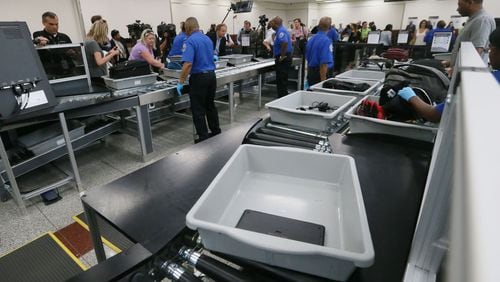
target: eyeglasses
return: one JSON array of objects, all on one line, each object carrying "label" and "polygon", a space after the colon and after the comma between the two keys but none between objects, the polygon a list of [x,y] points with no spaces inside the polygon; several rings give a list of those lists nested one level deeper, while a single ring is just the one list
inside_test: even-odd
[{"label": "eyeglasses", "polygon": [[147,30],[145,34],[145,36],[150,35],[148,34],[153,34],[155,33],[151,30]]}]

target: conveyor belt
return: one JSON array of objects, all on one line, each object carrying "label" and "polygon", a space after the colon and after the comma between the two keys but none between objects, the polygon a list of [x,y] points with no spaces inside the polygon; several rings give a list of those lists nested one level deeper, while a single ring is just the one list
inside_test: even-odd
[{"label": "conveyor belt", "polygon": [[[135,244],[129,239],[109,224],[98,215],[97,218],[98,226],[103,239],[103,243],[117,253],[121,252],[122,250],[126,250]],[[73,217],[74,220],[88,230],[87,220],[84,213],[81,213]]]},{"label": "conveyor belt", "polygon": [[48,233],[0,258],[0,281],[30,282],[35,281],[48,281],[46,282],[65,281],[87,269],[52,233]]}]

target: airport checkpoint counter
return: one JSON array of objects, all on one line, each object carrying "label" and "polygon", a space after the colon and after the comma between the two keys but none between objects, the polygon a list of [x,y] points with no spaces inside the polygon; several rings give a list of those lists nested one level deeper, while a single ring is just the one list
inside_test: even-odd
[{"label": "airport checkpoint counter", "polygon": [[[99,264],[72,279],[71,281],[90,281],[120,279],[127,281],[132,276],[146,273],[157,255],[173,244],[176,238],[186,230],[185,225],[186,214],[234,152],[244,140],[246,135],[259,120],[255,120],[236,127],[203,142],[191,146],[104,186],[88,191],[82,200],[89,224]],[[430,162],[433,144],[396,137],[377,135],[346,135],[334,134],[329,138],[334,153],[349,155],[355,159],[371,234],[375,251],[374,265],[367,268],[358,268],[347,281],[402,281],[413,237]],[[98,217],[103,219],[132,241],[135,245],[119,254],[106,260],[100,237],[100,230],[96,226]],[[304,281],[316,281],[322,278],[295,273]]]}]

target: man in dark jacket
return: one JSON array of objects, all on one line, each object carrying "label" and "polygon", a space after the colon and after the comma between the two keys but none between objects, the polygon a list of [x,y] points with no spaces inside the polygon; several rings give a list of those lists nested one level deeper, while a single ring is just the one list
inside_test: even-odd
[{"label": "man in dark jacket", "polygon": [[129,52],[125,41],[121,36],[118,30],[113,30],[112,29],[111,34],[112,39],[110,41],[111,48],[117,47],[120,52],[118,61],[120,62],[125,61],[127,60],[129,56]]},{"label": "man in dark jacket", "polygon": [[223,56],[228,55],[228,49],[232,47],[234,44],[230,36],[227,35],[227,28],[226,24],[220,24],[216,26],[216,31],[215,33],[210,35],[209,37],[210,37],[213,43],[214,49],[214,54],[218,56]]}]

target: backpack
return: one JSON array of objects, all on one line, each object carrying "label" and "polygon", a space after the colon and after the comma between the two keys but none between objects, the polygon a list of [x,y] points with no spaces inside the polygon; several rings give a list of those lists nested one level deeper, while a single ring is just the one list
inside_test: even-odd
[{"label": "backpack", "polygon": [[109,68],[109,77],[113,79],[118,79],[146,75],[151,74],[151,69],[149,65],[146,61],[134,60],[130,60],[123,62],[119,63],[114,66]]},{"label": "backpack", "polygon": [[432,67],[416,64],[406,64],[395,66],[387,72],[385,79],[384,87],[388,86],[389,87],[398,85],[402,82],[406,82],[409,87],[422,89],[428,96],[429,94],[431,100],[431,104],[443,102],[447,95],[450,82],[448,77],[438,69]]},{"label": "backpack", "polygon": [[407,86],[412,87],[418,97],[428,104],[432,105],[443,102],[447,94],[449,86],[449,79],[439,70],[432,67],[416,64],[407,64],[393,67],[386,75],[384,85],[381,91],[379,103],[382,107],[388,119],[398,121],[415,120],[419,119],[419,117],[409,103],[397,95],[398,91]]}]

